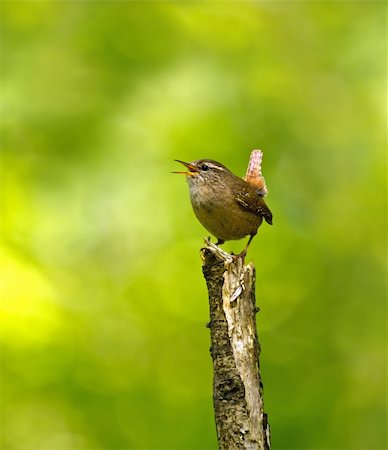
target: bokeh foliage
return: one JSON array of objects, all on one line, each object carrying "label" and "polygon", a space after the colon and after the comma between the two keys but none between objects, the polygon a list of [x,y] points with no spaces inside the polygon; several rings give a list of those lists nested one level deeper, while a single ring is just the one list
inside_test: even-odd
[{"label": "bokeh foliage", "polygon": [[[384,268],[386,262],[385,179],[385,2],[207,2],[1,1],[2,172],[2,302],[1,306],[2,446],[3,450],[144,449],[216,449],[212,410],[207,298],[198,252],[206,233],[193,217],[184,180],[168,172],[177,169],[173,159],[191,160],[206,157],[218,160],[243,176],[251,149],[264,149],[264,171],[270,191],[268,202],[274,214],[274,227],[263,225],[247,256],[256,263],[262,372],[265,386],[265,403],[272,427],[274,449],[386,449],[386,298]],[[225,244],[228,250],[241,250],[242,241]]]}]

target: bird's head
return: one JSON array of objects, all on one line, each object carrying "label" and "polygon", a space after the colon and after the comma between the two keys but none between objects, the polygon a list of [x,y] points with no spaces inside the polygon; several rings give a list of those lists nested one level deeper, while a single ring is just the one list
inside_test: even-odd
[{"label": "bird's head", "polygon": [[174,160],[185,166],[188,169],[185,171],[176,171],[172,173],[182,174],[186,175],[189,185],[201,184],[204,183],[208,184],[215,183],[219,182],[228,177],[231,173],[225,166],[218,162],[213,160],[207,159],[201,159],[189,163],[179,160]]}]

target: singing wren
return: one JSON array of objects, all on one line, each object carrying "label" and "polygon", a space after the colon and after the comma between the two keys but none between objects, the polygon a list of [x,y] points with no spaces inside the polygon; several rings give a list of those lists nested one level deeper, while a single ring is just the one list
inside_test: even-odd
[{"label": "singing wren", "polygon": [[217,245],[222,245],[225,241],[242,239],[246,236],[250,236],[246,246],[239,256],[245,256],[247,249],[263,220],[272,225],[272,215],[263,198],[266,193],[266,186],[260,170],[262,151],[253,151],[245,180],[234,174],[222,164],[216,161],[208,159],[197,160],[189,163],[178,160],[174,160],[186,166],[187,171],[173,173],[185,174],[188,182],[191,203],[195,214],[200,223],[212,234],[218,239]]}]

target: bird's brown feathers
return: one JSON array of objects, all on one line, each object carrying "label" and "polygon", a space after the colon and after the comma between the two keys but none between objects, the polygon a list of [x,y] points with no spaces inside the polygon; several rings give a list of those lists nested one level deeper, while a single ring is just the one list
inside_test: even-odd
[{"label": "bird's brown feathers", "polygon": [[272,214],[265,202],[263,198],[257,192],[253,187],[247,186],[239,191],[236,197],[237,202],[245,209],[254,214],[259,215],[263,217],[267,223],[272,225]]}]

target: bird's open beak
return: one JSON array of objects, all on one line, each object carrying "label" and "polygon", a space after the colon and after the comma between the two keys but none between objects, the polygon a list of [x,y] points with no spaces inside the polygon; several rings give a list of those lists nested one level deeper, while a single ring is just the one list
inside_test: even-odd
[{"label": "bird's open beak", "polygon": [[196,167],[190,164],[180,160],[174,160],[182,164],[186,167],[187,167],[188,171],[175,171],[171,173],[179,174],[183,174],[187,175],[192,176],[198,173],[199,171]]}]

